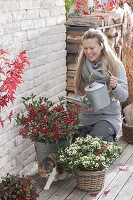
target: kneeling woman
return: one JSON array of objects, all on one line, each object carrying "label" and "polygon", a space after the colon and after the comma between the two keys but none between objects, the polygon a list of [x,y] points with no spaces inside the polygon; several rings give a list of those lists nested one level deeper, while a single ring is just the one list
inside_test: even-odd
[{"label": "kneeling woman", "polygon": [[[121,109],[120,102],[124,102],[128,96],[128,88],[127,79],[124,67],[121,61],[117,57],[110,47],[105,36],[101,31],[93,29],[89,29],[82,37],[81,42],[82,48],[78,60],[76,73],[75,80],[75,90],[77,96],[85,96],[85,90],[84,92],[85,87],[89,84],[88,80],[91,73],[93,72],[93,77],[95,81],[100,82],[106,82],[107,86],[110,91],[111,88],[110,96],[111,100],[110,105],[102,109],[98,110],[94,110],[93,107],[88,107],[87,109],[83,109],[80,118],[80,127],[87,127],[90,135],[94,137],[98,136],[103,138],[105,140],[109,141],[113,141],[120,130],[122,122],[121,115]],[[108,70],[112,73],[110,77],[107,71]],[[97,69],[101,69],[101,71],[95,70]],[[100,98],[99,101],[103,101]]]}]

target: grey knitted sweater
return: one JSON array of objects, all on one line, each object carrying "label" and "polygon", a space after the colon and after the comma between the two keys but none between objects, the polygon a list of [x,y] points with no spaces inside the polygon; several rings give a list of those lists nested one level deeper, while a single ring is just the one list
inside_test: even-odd
[{"label": "grey knitted sweater", "polygon": [[[106,120],[107,121],[113,126],[116,131],[116,135],[118,133],[121,127],[122,121],[121,113],[121,109],[120,102],[125,102],[128,97],[128,86],[127,79],[124,67],[122,63],[121,62],[119,69],[117,77],[118,78],[118,82],[116,87],[112,92],[115,98],[115,100],[111,100],[111,101],[110,105],[103,109],[102,109],[95,111],[90,112],[85,109],[84,108],[80,116],[80,124],[81,126],[92,125],[102,120]],[[84,66],[82,72],[82,77],[84,81],[84,86],[87,86],[88,84],[85,79],[86,70]],[[97,79],[96,76],[95,79]],[[108,86],[108,83],[107,84]]]}]

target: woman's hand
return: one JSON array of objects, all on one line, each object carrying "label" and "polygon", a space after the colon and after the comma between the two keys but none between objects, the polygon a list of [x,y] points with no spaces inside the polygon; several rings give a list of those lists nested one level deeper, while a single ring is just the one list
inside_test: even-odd
[{"label": "woman's hand", "polygon": [[118,80],[117,77],[113,76],[110,76],[109,86],[113,89],[115,89],[117,85]]},{"label": "woman's hand", "polygon": [[93,111],[93,106],[89,105],[88,107],[88,111],[91,112]]}]

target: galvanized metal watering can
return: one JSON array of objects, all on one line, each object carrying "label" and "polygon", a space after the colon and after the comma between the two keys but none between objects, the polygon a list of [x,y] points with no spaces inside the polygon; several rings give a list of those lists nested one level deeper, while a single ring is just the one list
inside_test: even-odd
[{"label": "galvanized metal watering can", "polygon": [[[100,83],[95,81],[96,82],[90,83],[92,82],[92,78],[93,72],[92,72],[89,78],[89,85],[85,87],[85,92],[89,102],[93,107],[94,110],[97,110],[102,109],[106,107],[110,104],[110,99],[109,92],[108,90],[105,81],[104,83]],[[100,69],[95,69],[97,70],[93,70],[96,71],[103,71]],[[110,75],[112,75],[110,71],[106,70],[109,74]]]}]

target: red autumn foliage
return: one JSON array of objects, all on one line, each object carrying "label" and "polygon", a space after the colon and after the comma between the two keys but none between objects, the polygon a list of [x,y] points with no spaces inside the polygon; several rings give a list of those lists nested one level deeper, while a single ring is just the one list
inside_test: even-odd
[{"label": "red autumn foliage", "polygon": [[[2,110],[3,109],[8,106],[9,103],[14,101],[15,99],[15,92],[18,86],[22,81],[22,75],[24,72],[24,68],[26,64],[29,65],[30,65],[29,61],[27,60],[26,51],[26,50],[23,51],[19,53],[16,57],[12,59],[9,53],[1,49],[0,52],[0,62],[1,60],[0,69],[0,114]],[[4,124],[4,121],[6,120],[3,120],[1,114],[0,116],[0,124],[3,128]],[[10,121],[11,120],[12,114],[12,112],[10,112],[9,116],[7,117]]]}]

